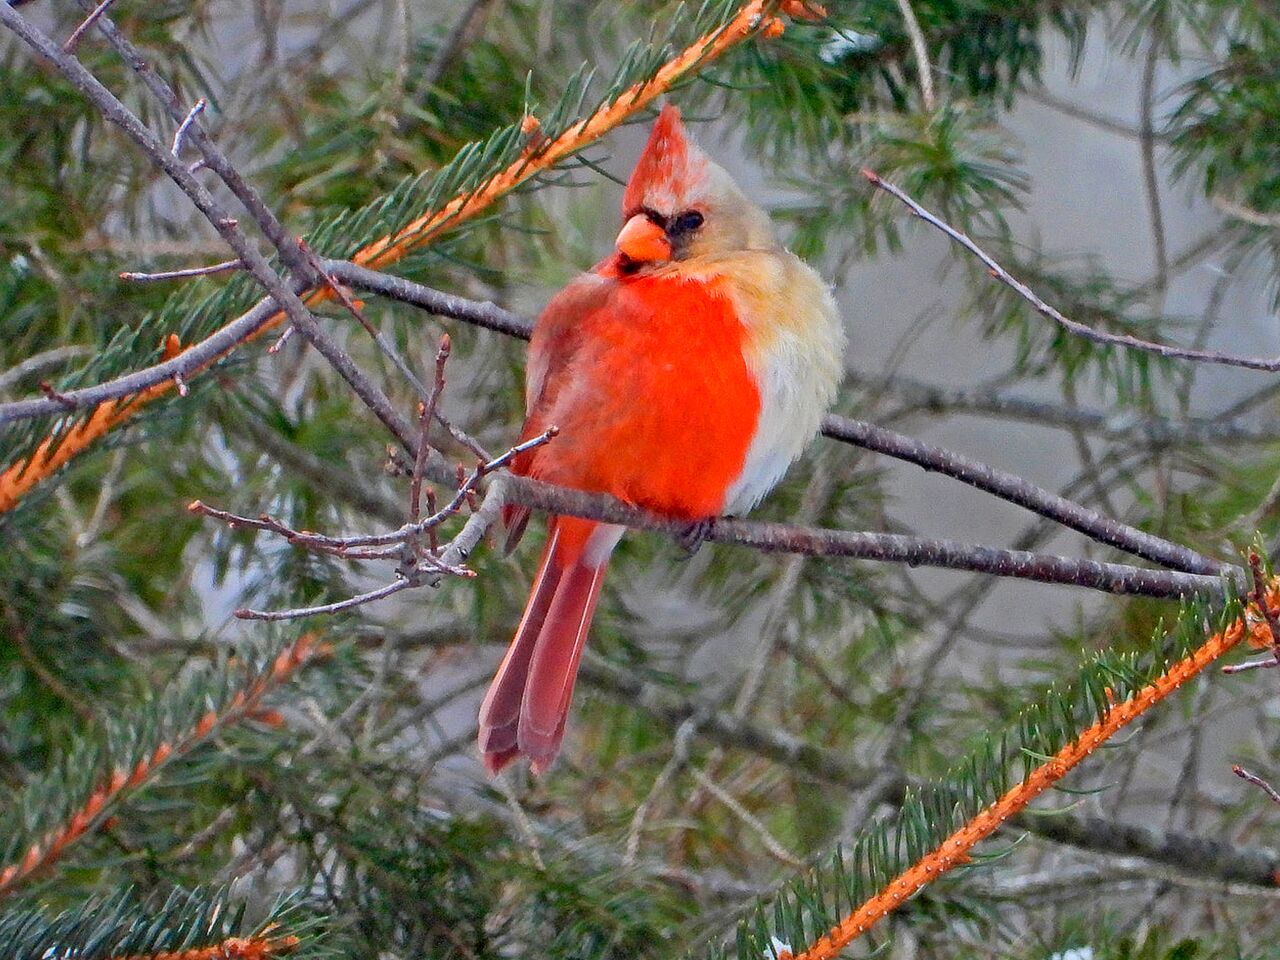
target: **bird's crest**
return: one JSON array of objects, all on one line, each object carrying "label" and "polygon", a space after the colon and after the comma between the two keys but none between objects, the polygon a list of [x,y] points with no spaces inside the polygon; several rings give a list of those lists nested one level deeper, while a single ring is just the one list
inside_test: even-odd
[{"label": "bird's crest", "polygon": [[630,215],[645,206],[660,210],[670,209],[694,192],[705,176],[707,161],[701,150],[687,139],[678,108],[668,103],[662,109],[653,127],[648,141],[626,186],[623,201],[623,214]]}]

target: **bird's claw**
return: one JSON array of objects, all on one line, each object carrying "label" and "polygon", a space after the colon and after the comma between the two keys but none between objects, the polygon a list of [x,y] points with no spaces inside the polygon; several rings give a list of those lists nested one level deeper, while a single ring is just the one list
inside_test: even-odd
[{"label": "bird's claw", "polygon": [[676,536],[676,541],[687,554],[686,559],[695,555],[703,544],[710,538],[715,526],[715,518],[706,518],[690,524]]}]

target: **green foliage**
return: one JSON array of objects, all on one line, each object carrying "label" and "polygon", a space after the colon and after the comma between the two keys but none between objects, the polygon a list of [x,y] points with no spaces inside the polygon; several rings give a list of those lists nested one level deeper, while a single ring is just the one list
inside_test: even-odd
[{"label": "green foliage", "polygon": [[[1109,691],[1117,703],[1126,701],[1205,640],[1205,636],[1241,615],[1242,606],[1233,598],[1212,619],[1203,604],[1185,604],[1168,634],[1158,631],[1146,652],[1125,654],[1106,652],[1086,660],[1075,680],[1052,688],[1022,711],[1014,726],[999,739],[984,738],[973,752],[953,766],[945,778],[909,788],[896,813],[862,828],[847,844],[840,844],[825,864],[821,861],[740,922],[733,949],[712,950],[710,957],[749,960],[768,955],[774,940],[793,945],[812,944],[855,908],[889,886],[891,882],[1018,783],[1023,781],[1107,712]],[[1003,853],[972,854],[975,867],[1003,857]]]},{"label": "green foliage", "polygon": [[[128,781],[139,768],[147,772],[148,778],[173,758],[177,759],[206,739],[216,726],[200,732],[201,719],[211,714],[219,720],[236,708],[245,692],[269,678],[275,658],[286,646],[280,643],[241,650],[233,660],[225,656],[174,681],[163,693],[101,717],[97,735],[73,737],[62,748],[59,756],[46,760],[44,772],[30,776],[20,789],[6,797],[0,833],[0,864],[19,864],[33,847],[43,851],[80,812],[98,796],[88,822],[97,826],[112,810],[121,797],[135,786]],[[122,782],[111,786],[114,777]]]},{"label": "green foliage", "polygon": [[12,910],[0,917],[0,947],[11,960],[45,960],[53,956],[77,960],[96,960],[213,948],[235,937],[299,938],[302,946],[288,955],[305,960],[332,955],[315,939],[316,918],[307,916],[298,897],[285,897],[276,901],[262,916],[251,916],[245,903],[225,889],[176,890],[163,898],[140,898],[131,890],[106,898],[90,898],[75,907],[55,913],[39,909]]}]

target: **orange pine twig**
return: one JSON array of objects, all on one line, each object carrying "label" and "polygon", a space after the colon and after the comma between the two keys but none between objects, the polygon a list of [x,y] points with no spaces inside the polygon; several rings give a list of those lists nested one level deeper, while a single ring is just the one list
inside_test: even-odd
[{"label": "orange pine twig", "polygon": [[271,937],[264,933],[248,937],[233,937],[211,946],[175,951],[117,957],[111,960],[266,960],[291,953],[301,942],[297,936],[290,935]]},{"label": "orange pine twig", "polygon": [[438,211],[421,217],[394,234],[386,236],[364,248],[352,258],[355,262],[370,268],[382,268],[397,261],[410,251],[434,239],[447,228],[471,218],[538,172],[553,166],[602,136],[626,119],[649,105],[689,72],[711,61],[761,28],[776,30],[781,21],[766,16],[766,0],[753,0],[744,5],[730,22],[721,28],[700,38],[660,68],[651,80],[636,85],[621,93],[611,105],[571,127],[557,138],[540,142],[531,156],[520,158],[473,193],[455,198]]},{"label": "orange pine twig", "polygon": [[[1104,718],[1090,726],[1080,736],[1032,772],[1022,783],[1012,788],[849,915],[808,948],[796,953],[781,951],[777,960],[832,960],[854,940],[932,881],[969,859],[969,851],[1063,777],[1100,745],[1243,641],[1268,628],[1258,612],[1251,606],[1244,614],[1124,702],[1110,706]],[[1280,582],[1273,578],[1269,591],[1273,596]]]},{"label": "orange pine twig", "polygon": [[[769,13],[770,0],[749,0],[726,25],[701,37],[663,65],[651,79],[623,91],[611,105],[550,141],[539,136],[535,118],[526,118],[529,140],[527,153],[471,193],[456,196],[437,212],[423,215],[402,229],[365,246],[352,257],[354,261],[369,268],[384,268],[436,239],[447,230],[474,217],[532,177],[574,154],[653,102],[678,81],[760,31],[771,38],[781,33],[783,21]],[[107,401],[97,406],[87,419],[60,437],[46,437],[31,457],[13,464],[0,473],[0,514],[14,508],[31,490],[152,401],[173,389],[173,381],[166,381],[124,401]],[[791,0],[782,7],[794,19],[814,19],[821,7]],[[309,307],[333,298],[333,290],[327,286],[319,286],[304,298]],[[284,314],[276,315],[242,344],[281,323]]]},{"label": "orange pine twig", "polygon": [[[158,384],[128,399],[108,401],[98,405],[88,417],[59,437],[49,436],[41,442],[32,456],[12,465],[0,473],[0,513],[9,511],[36,485],[59,470],[75,456],[129,418],[139,408],[176,387],[173,380]],[[180,353],[182,348],[176,335],[171,334],[162,345],[163,360],[168,360]]]},{"label": "orange pine twig", "polygon": [[172,743],[162,743],[149,755],[137,761],[132,770],[117,768],[98,786],[68,820],[40,841],[32,845],[20,860],[0,869],[0,897],[6,896],[20,883],[58,859],[74,843],[89,833],[106,818],[106,813],[125,793],[146,783],[170,760],[188,753],[217,730],[222,730],[244,719],[258,717],[260,702],[266,693],[289,679],[298,669],[325,650],[313,634],[305,633],[278,655],[271,667],[246,687],[237,692],[222,712],[206,711],[187,735]]}]

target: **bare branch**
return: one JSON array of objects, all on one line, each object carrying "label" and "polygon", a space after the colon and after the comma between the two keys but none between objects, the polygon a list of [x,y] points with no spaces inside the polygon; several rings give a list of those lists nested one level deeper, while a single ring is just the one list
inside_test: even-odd
[{"label": "bare branch", "polygon": [[322,264],[326,274],[360,289],[382,295],[394,300],[418,306],[434,314],[464,321],[493,331],[528,340],[532,332],[533,322],[491,303],[474,301],[437,290],[394,275],[373,270],[350,261],[324,260]]},{"label": "bare branch", "polygon": [[1255,226],[1273,228],[1280,227],[1280,214],[1267,214],[1227,198],[1220,195],[1212,195],[1210,201],[1214,207],[1227,216]]},{"label": "bare branch", "polygon": [[423,473],[425,468],[429,446],[427,434],[445,385],[445,368],[451,352],[451,342],[447,333],[441,336],[435,362],[435,376],[432,388],[421,407],[419,419],[419,449],[415,460],[410,489],[409,520],[414,523],[419,520],[421,513],[421,500]]},{"label": "bare branch", "polygon": [[39,352],[0,372],[0,391],[6,390],[14,384],[31,375],[66,362],[92,353],[91,348],[81,345],[66,345]]},{"label": "bare branch", "polygon": [[[1170,599],[1190,595],[1221,596],[1224,588],[1221,578],[1175,571],[1150,570],[1137,567],[976,545],[947,540],[883,533],[798,527],[785,524],[722,518],[717,520],[706,538],[712,541],[749,547],[765,552],[795,553],[964,570],[998,576],[1081,587],[1116,594],[1128,594]],[[687,524],[645,512],[607,496],[560,488],[523,477],[506,477],[511,502],[558,514],[566,514],[679,536],[687,530]]]},{"label": "bare branch", "polygon": [[103,0],[92,10],[85,19],[73,32],[64,43],[62,49],[69,54],[74,53],[76,48],[83,37],[106,12],[108,8],[116,0]]},{"label": "bare branch", "polygon": [[380,588],[337,602],[319,606],[273,611],[258,611],[246,608],[237,609],[234,614],[237,618],[267,621],[283,621],[311,616],[331,614],[382,599],[414,585],[409,579],[400,579]]},{"label": "bare branch", "polygon": [[909,0],[896,0],[904,21],[904,25],[910,39],[914,58],[916,62],[922,97],[922,103],[926,111],[932,113],[937,107],[931,65],[929,60],[927,46],[921,26]]},{"label": "bare branch", "polygon": [[1068,318],[1044,301],[1031,289],[1008,273],[1003,267],[966,235],[931,213],[898,187],[884,180],[872,171],[865,169],[861,172],[873,185],[895,197],[909,208],[914,215],[938,229],[978,258],[988,269],[992,277],[1003,283],[1025,300],[1041,315],[1053,321],[1071,333],[1100,344],[1129,348],[1173,359],[1182,359],[1270,372],[1280,371],[1280,357],[1270,358],[1240,356],[1213,351],[1177,347],[1144,340],[1129,335],[1105,333]]},{"label": "bare branch", "polygon": [[[883,375],[855,371],[851,375],[855,383],[875,392],[893,392],[911,409],[940,413],[988,416],[1062,429],[1080,428],[1102,437],[1155,447],[1204,444],[1250,445],[1280,441],[1280,430],[1268,423],[1258,424],[1245,421],[1240,410],[1229,409],[1216,416],[1179,419],[1146,415],[1132,408],[1115,411],[1079,409],[985,387],[944,387],[901,374]],[[1269,397],[1273,390],[1263,391]]]},{"label": "bare branch", "polygon": [[118,275],[121,280],[140,282],[154,282],[188,278],[211,275],[244,268],[242,263],[238,258],[204,266],[152,273],[128,271],[122,272]]},{"label": "bare branch", "polygon": [[1231,565],[1212,560],[1189,548],[1134,528],[1037,486],[1014,474],[999,470],[959,454],[863,421],[830,415],[823,420],[822,431],[825,436],[854,444],[919,466],[927,471],[938,472],[1018,505],[1084,534],[1097,541],[1176,569],[1215,576],[1232,572]]},{"label": "bare branch", "polygon": [[177,128],[172,143],[171,152],[176,158],[180,155],[183,144],[189,129],[195,124],[199,115],[207,106],[206,98],[199,98]]},{"label": "bare branch", "polygon": [[1228,675],[1240,674],[1258,669],[1267,669],[1280,667],[1280,662],[1273,655],[1261,659],[1246,661],[1238,664],[1226,665],[1221,668],[1222,673]]},{"label": "bare branch", "polygon": [[1261,789],[1276,803],[1280,804],[1280,792],[1269,783],[1260,777],[1252,773],[1238,765],[1233,765],[1232,770],[1235,775]]}]

